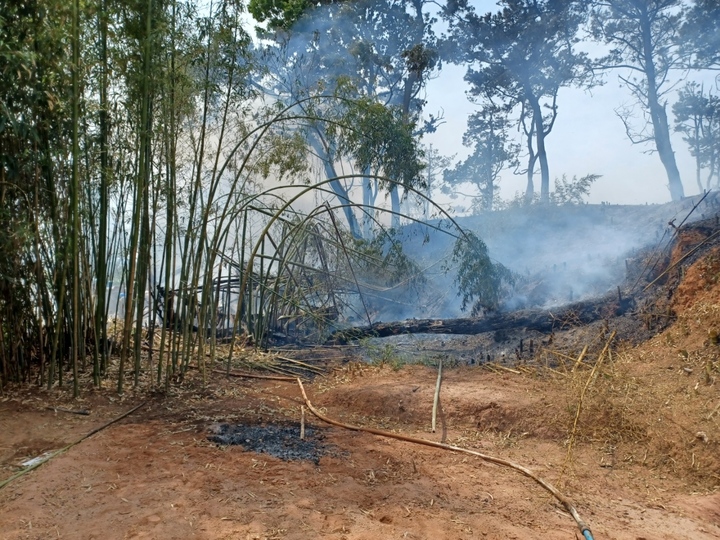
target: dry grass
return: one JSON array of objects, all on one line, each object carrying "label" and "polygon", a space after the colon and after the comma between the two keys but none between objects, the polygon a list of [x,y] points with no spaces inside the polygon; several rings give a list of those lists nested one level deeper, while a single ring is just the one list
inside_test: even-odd
[{"label": "dry grass", "polygon": [[[564,420],[567,426],[567,456],[564,469],[573,470],[573,446],[580,443],[590,445],[602,451],[601,467],[611,467],[639,465],[655,470],[660,474],[672,473],[700,489],[713,489],[720,485],[720,460],[718,456],[718,415],[712,408],[717,400],[713,387],[718,371],[717,354],[705,348],[691,351],[679,348],[675,359],[667,358],[667,344],[659,351],[651,344],[647,346],[610,351],[606,360],[589,368],[585,366],[554,381],[565,397]],[[687,332],[677,324],[666,333],[674,341]],[[655,339],[661,343],[669,339],[662,335]]]}]

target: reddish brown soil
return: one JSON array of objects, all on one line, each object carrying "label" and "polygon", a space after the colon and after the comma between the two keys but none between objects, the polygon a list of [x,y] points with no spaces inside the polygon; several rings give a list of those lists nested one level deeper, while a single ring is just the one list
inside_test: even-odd
[{"label": "reddish brown soil", "polygon": [[[355,539],[442,539],[580,538],[574,522],[559,502],[531,480],[511,470],[468,456],[328,426],[324,442],[333,446],[336,454],[320,458],[319,466],[310,461],[286,461],[234,447],[219,447],[206,439],[215,422],[298,423],[301,401],[297,385],[287,382],[225,378],[215,373],[204,387],[195,375],[165,394],[140,392],[119,398],[112,390],[85,390],[83,399],[72,401],[63,390],[7,388],[0,399],[0,480],[11,476],[26,459],[57,449],[146,400],[144,407],[0,489],[0,539]],[[436,434],[429,430],[436,369],[423,366],[338,364],[306,386],[312,402],[329,416],[346,422],[449,443],[514,461],[555,485],[571,500],[598,539],[720,539],[720,396],[718,392],[720,311],[717,253],[690,266],[672,301],[678,320],[660,335],[637,347],[615,345],[611,357],[590,356],[574,371],[572,358],[546,365],[518,366],[519,374],[498,368],[462,367],[444,370],[441,426]],[[89,417],[47,410],[48,405],[90,410]],[[311,426],[321,427],[320,421],[309,417]]]},{"label": "reddish brown soil", "polygon": [[[296,385],[264,381],[240,382],[212,381],[205,391],[151,401],[138,412],[81,443],[36,470],[14,481],[0,492],[0,537],[8,539],[90,538],[280,538],[297,539],[320,538],[576,538],[576,527],[559,503],[531,481],[513,471],[469,457],[337,428],[328,429],[327,441],[343,452],[337,457],[322,457],[319,467],[310,462],[286,462],[237,447],[219,448],[205,439],[213,421],[296,421],[300,402]],[[718,480],[691,477],[685,470],[662,467],[654,453],[642,463],[642,445],[630,444],[624,451],[591,441],[578,442],[568,467],[562,429],[566,396],[555,395],[557,381],[466,368],[447,371],[442,393],[448,442],[519,462],[559,487],[573,501],[598,538],[636,539],[645,538],[720,538],[720,495],[712,490]],[[345,420],[440,441],[442,434],[428,431],[435,372],[428,368],[356,368],[342,370],[309,386],[312,400],[328,414]],[[2,455],[7,477],[13,463],[61,446],[136,403],[136,398],[113,404],[100,396],[81,404],[93,410],[89,418],[43,410],[45,400],[10,395],[2,405]],[[707,433],[716,445],[717,429]]]}]

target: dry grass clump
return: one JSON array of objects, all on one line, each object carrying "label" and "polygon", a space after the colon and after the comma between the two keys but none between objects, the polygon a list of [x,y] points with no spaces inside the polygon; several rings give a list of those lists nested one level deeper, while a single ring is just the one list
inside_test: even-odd
[{"label": "dry grass clump", "polygon": [[640,395],[640,387],[634,379],[620,376],[622,367],[618,364],[622,361],[617,353],[613,355],[612,344],[615,336],[614,332],[609,338],[600,353],[596,355],[593,362],[577,362],[566,376],[565,388],[567,401],[567,410],[569,414],[567,436],[565,443],[567,447],[566,467],[573,461],[573,448],[579,441],[594,443],[606,448],[615,448],[622,443],[636,444],[646,439],[647,433],[643,425],[637,422],[632,413],[634,402]]},{"label": "dry grass clump", "polygon": [[717,247],[707,255],[687,267],[678,268],[676,277],[677,287],[664,296],[667,309],[675,318],[671,326],[655,337],[636,347],[612,345],[604,357],[591,353],[571,370],[561,364],[562,377],[555,377],[565,396],[564,419],[568,457],[566,465],[572,463],[573,446],[580,443],[592,445],[603,453],[601,467],[643,466],[657,472],[659,476],[672,475],[683,480],[695,489],[713,489],[720,486],[720,400],[716,386],[720,376],[720,251]]},{"label": "dry grass clump", "polygon": [[[581,442],[591,444],[612,457],[600,466],[614,466],[639,464],[665,474],[670,473],[695,485],[708,489],[720,485],[720,465],[718,433],[720,410],[713,412],[711,405],[717,364],[701,353],[678,355],[678,362],[669,365],[653,353],[639,348],[616,351],[609,349],[606,357],[592,366],[586,365],[567,375],[565,385],[567,404],[567,466],[573,462],[573,446]],[[698,371],[689,365],[701,367]]]},{"label": "dry grass clump", "polygon": [[609,349],[603,358],[598,358],[594,366],[575,370],[570,377],[568,385],[569,395],[581,409],[577,419],[575,436],[582,440],[615,445],[624,442],[638,443],[647,437],[646,429],[638,423],[633,413],[634,409],[645,399],[641,385],[635,377],[628,376],[626,369],[627,353],[618,354]]}]

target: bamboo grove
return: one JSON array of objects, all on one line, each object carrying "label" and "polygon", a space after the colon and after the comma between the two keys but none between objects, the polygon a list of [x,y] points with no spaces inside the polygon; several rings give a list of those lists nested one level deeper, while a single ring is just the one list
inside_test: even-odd
[{"label": "bamboo grove", "polygon": [[[376,211],[333,196],[333,179],[320,180],[302,137],[304,130],[319,130],[340,149],[343,131],[357,135],[342,124],[351,108],[355,115],[364,101],[321,89],[296,96],[291,103],[265,99],[257,83],[264,75],[255,61],[252,40],[243,27],[243,6],[238,0],[220,0],[204,7],[176,0],[73,0],[30,0],[8,4],[0,16],[0,228],[0,382],[32,381],[48,388],[71,385],[78,395],[80,373],[91,374],[95,386],[111,377],[119,392],[151,372],[154,385],[163,385],[193,364],[202,370],[220,340],[241,336],[263,346],[274,329],[320,332],[343,314],[368,322],[375,297],[398,299],[423,280],[418,265],[406,257],[377,220],[375,240],[360,240],[349,233],[343,223],[348,207],[375,220]],[[395,163],[416,163],[421,153],[412,141],[410,124],[403,118],[406,140],[395,125],[393,138],[405,145]],[[385,173],[392,165],[378,165],[364,167],[364,175]]]}]

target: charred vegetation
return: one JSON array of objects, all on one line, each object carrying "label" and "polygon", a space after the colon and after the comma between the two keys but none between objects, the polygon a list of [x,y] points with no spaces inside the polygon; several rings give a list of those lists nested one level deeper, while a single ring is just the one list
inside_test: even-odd
[{"label": "charred vegetation", "polygon": [[[477,361],[501,358],[508,364],[529,359],[543,346],[554,345],[558,350],[575,348],[582,339],[592,341],[596,335],[616,331],[618,341],[633,344],[641,343],[663,331],[676,320],[674,297],[686,268],[714,251],[720,243],[720,220],[715,213],[717,202],[712,195],[708,198],[697,198],[678,211],[677,225],[667,225],[662,235],[657,235],[649,245],[616,255],[616,265],[622,269],[621,277],[607,293],[576,301],[556,304],[551,307],[539,307],[552,298],[530,295],[541,290],[542,276],[521,276],[510,293],[518,297],[529,298],[540,306],[517,309],[507,309],[514,304],[506,302],[505,306],[478,317],[414,318],[398,321],[388,321],[338,330],[329,336],[327,343],[340,344],[368,338],[382,338],[414,334],[445,335],[484,335],[485,346]],[[622,209],[618,208],[611,218],[618,227],[631,226],[641,213],[640,209],[628,210],[625,218],[621,217]],[[648,211],[646,219],[657,222],[659,216]],[[453,341],[449,340],[446,351],[451,351]]]}]

